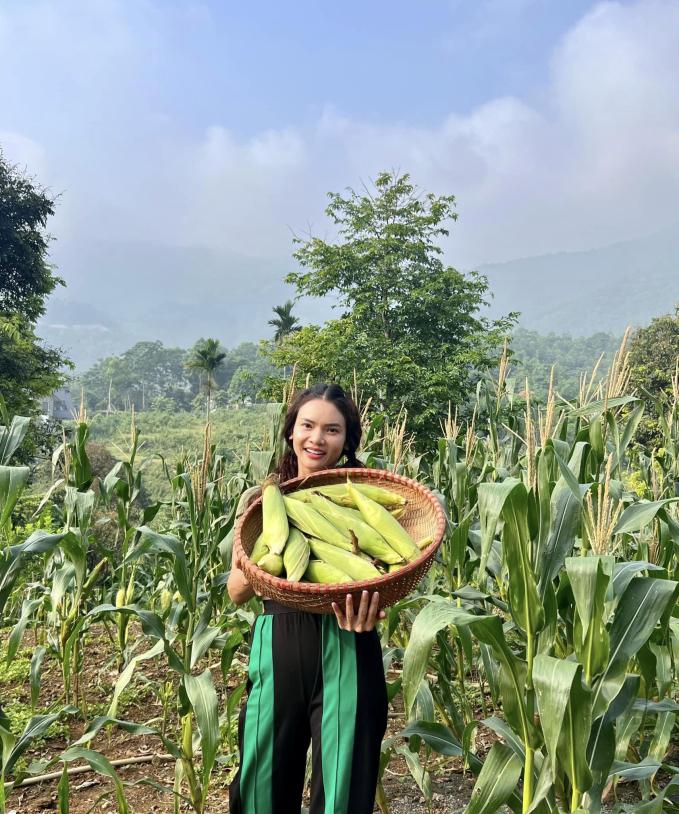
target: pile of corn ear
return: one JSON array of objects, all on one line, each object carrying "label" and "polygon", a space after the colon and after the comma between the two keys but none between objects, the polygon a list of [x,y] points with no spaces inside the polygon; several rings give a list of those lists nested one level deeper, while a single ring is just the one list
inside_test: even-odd
[{"label": "pile of corn ear", "polygon": [[282,495],[275,475],[264,482],[262,499],[263,529],[254,546],[249,558],[268,574],[295,582],[302,581],[329,584],[373,579],[400,569],[415,559],[432,541],[431,537],[415,542],[397,520],[404,511],[406,502],[404,497],[385,488],[367,484],[347,482],[304,489]]}]

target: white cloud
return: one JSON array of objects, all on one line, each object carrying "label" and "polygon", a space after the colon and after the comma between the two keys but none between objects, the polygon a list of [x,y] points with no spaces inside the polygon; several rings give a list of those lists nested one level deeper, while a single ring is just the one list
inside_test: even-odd
[{"label": "white cloud", "polygon": [[[322,214],[326,191],[358,186],[383,168],[406,169],[423,189],[456,194],[460,216],[450,238],[449,261],[461,265],[602,244],[655,230],[675,221],[679,192],[679,5],[675,0],[600,3],[566,34],[553,56],[550,76],[540,104],[516,98],[494,98],[464,116],[453,112],[436,127],[410,127],[405,108],[399,123],[360,121],[328,105],[314,121],[238,138],[228,119],[215,113],[213,123],[198,133],[165,109],[158,88],[164,52],[172,46],[163,39],[162,7],[146,1],[133,7],[114,0],[99,0],[82,16],[82,3],[65,3],[57,16],[48,2],[0,13],[0,77],[25,53],[42,53],[42,63],[29,69],[21,93],[34,92],[45,71],[54,70],[62,95],[34,116],[22,112],[17,93],[0,84],[14,117],[5,125],[14,135],[0,139],[11,158],[24,161],[50,185],[64,191],[56,234],[122,239],[145,239],[172,244],[198,244],[245,254],[277,257],[289,263],[291,229],[303,233],[308,221],[321,234],[329,228]],[[190,5],[186,25],[214,25],[203,5]]]}]

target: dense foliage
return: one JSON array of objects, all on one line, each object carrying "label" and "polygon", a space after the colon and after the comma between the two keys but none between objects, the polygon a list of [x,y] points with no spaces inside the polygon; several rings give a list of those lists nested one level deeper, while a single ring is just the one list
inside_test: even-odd
[{"label": "dense foliage", "polygon": [[645,443],[658,443],[663,436],[655,406],[658,397],[664,397],[664,402],[672,399],[679,375],[677,366],[679,358],[679,305],[674,313],[656,317],[649,325],[638,328],[632,335],[630,345],[631,383],[637,390],[647,406],[647,413],[640,429],[640,439]]},{"label": "dense foliage", "polygon": [[[122,354],[103,359],[71,383],[73,391],[83,389],[88,410],[110,412],[129,409],[133,406],[138,411],[153,409],[172,411],[192,410],[197,404],[205,405],[205,377],[198,368],[191,366],[191,360],[199,357],[206,339],[199,339],[191,349],[167,348],[159,341],[139,342]],[[265,379],[275,371],[260,354],[255,343],[243,343],[230,350],[222,349],[224,355],[219,363],[210,373],[211,397],[217,405],[231,401],[241,403],[247,399],[254,400]]]},{"label": "dense foliage", "polygon": [[538,397],[546,398],[553,369],[553,381],[560,395],[568,399],[577,398],[583,372],[592,370],[601,358],[598,371],[601,376],[605,375],[611,364],[620,342],[620,338],[607,333],[597,333],[584,337],[574,336],[564,333],[550,333],[545,335],[517,326],[512,332],[510,343],[517,379],[527,378]]},{"label": "dense foliage", "polygon": [[45,300],[61,281],[54,273],[48,259],[49,236],[46,231],[48,218],[54,214],[55,199],[17,168],[9,164],[0,151],[0,393],[4,394],[9,407],[16,412],[32,412],[37,398],[53,391],[63,379],[62,367],[66,361],[60,352],[41,343],[35,332],[35,323],[45,310]]},{"label": "dense foliage", "polygon": [[[352,381],[365,400],[370,398],[373,409],[395,420],[405,408],[421,443],[433,441],[451,402],[463,405],[479,374],[493,365],[504,337],[513,323],[513,315],[495,322],[481,315],[488,291],[486,279],[476,274],[465,275],[442,263],[438,239],[448,234],[448,224],[456,219],[453,196],[422,195],[405,175],[382,173],[363,195],[350,189],[345,196],[332,192],[326,212],[338,234],[336,243],[313,237],[300,243],[294,255],[304,270],[291,273],[286,281],[295,285],[299,296],[337,296],[342,315],[322,326],[306,326],[282,339],[272,350],[271,360],[279,369],[295,366],[300,379]],[[284,381],[280,381],[270,391],[281,394]]]}]

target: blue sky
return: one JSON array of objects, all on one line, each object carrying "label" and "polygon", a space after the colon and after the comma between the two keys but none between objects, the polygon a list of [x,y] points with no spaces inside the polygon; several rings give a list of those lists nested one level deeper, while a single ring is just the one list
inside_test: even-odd
[{"label": "blue sky", "polygon": [[213,123],[216,103],[226,102],[229,109],[220,111],[235,133],[248,137],[259,130],[305,121],[330,104],[351,115],[374,120],[402,121],[415,125],[434,125],[453,110],[463,114],[490,98],[507,95],[532,96],[544,89],[552,50],[564,32],[595,4],[590,0],[549,1],[503,0],[492,2],[384,2],[324,2],[210,3],[202,11],[177,5],[178,13],[165,15],[163,34],[169,47],[154,73],[155,85],[168,108],[197,128]]},{"label": "blue sky", "polygon": [[6,0],[0,6],[0,144],[9,158],[25,165],[61,197],[52,230],[61,245],[77,246],[85,241],[144,242],[264,258],[278,268],[289,265],[292,232],[328,230],[323,213],[326,191],[359,186],[384,168],[406,169],[423,189],[456,195],[460,219],[445,247],[449,261],[460,267],[556,251],[585,249],[648,233],[675,223],[679,190],[679,4],[674,0],[449,0],[445,2],[193,2],[182,0]]}]

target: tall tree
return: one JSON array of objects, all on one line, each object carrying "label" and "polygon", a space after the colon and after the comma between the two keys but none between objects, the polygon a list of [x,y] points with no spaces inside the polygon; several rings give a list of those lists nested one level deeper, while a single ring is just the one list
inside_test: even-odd
[{"label": "tall tree", "polygon": [[211,392],[216,385],[214,374],[224,362],[227,353],[221,346],[218,340],[209,338],[205,339],[200,338],[189,352],[185,365],[188,370],[198,371],[206,393],[206,420],[209,421],[211,404]]},{"label": "tall tree", "polygon": [[300,330],[299,319],[291,313],[295,303],[291,300],[287,300],[283,305],[276,306],[272,309],[276,315],[273,319],[269,320],[268,324],[275,327],[274,342],[278,343],[290,334]]},{"label": "tall tree", "polygon": [[637,434],[639,441],[647,446],[658,445],[663,441],[657,417],[657,403],[665,404],[672,399],[672,380],[676,374],[679,363],[679,304],[673,313],[654,318],[649,325],[638,328],[632,336],[629,350],[630,382],[647,405],[646,410]]},{"label": "tall tree", "polygon": [[295,285],[299,295],[336,297],[341,316],[321,326],[307,326],[283,339],[270,353],[276,367],[296,364],[300,381],[308,373],[313,379],[330,378],[346,383],[356,381],[365,398],[371,396],[374,407],[396,418],[403,405],[409,411],[410,423],[424,441],[435,436],[450,401],[457,405],[466,402],[476,377],[496,362],[498,349],[516,319],[514,314],[494,322],[481,314],[488,290],[486,278],[476,273],[463,274],[443,263],[439,239],[448,235],[448,224],[456,220],[454,197],[420,193],[407,176],[384,171],[362,195],[349,188],[347,194],[331,193],[326,212],[339,236],[334,243],[317,237],[296,241],[299,247],[294,255],[304,270],[288,275],[286,281]]},{"label": "tall tree", "polygon": [[63,368],[67,361],[59,351],[44,345],[35,332],[35,322],[45,312],[46,299],[57,285],[63,284],[48,261],[49,236],[46,230],[48,218],[54,214],[55,199],[34,181],[8,162],[0,150],[0,389],[11,413],[28,415],[34,412],[36,399],[53,391],[64,379]]}]

